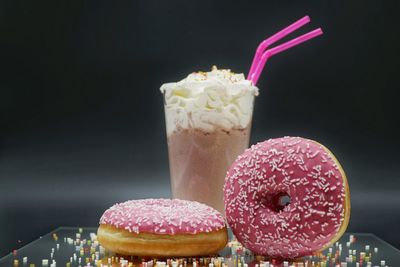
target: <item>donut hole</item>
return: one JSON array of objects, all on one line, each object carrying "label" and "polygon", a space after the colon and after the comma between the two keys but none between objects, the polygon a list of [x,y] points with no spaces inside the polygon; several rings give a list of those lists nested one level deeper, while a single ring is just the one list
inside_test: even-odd
[{"label": "donut hole", "polygon": [[289,204],[290,204],[291,200],[290,196],[286,194],[284,195],[283,195],[279,197],[279,201],[278,205],[283,207],[282,208],[282,209]]},{"label": "donut hole", "polygon": [[264,199],[263,204],[270,209],[275,212],[279,212],[283,210],[285,207],[286,206],[290,204],[291,200],[291,199],[288,193],[286,192],[279,192],[277,193],[265,196]]}]

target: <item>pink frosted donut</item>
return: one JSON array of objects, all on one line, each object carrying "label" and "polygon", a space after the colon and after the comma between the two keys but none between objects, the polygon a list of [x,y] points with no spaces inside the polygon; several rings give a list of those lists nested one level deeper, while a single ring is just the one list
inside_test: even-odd
[{"label": "pink frosted donut", "polygon": [[224,197],[227,221],[238,240],[246,247],[257,254],[281,258],[293,258],[312,254],[317,251],[324,249],[337,241],[347,228],[350,214],[350,197],[348,183],[344,172],[339,163],[331,152],[324,146],[314,141],[298,137],[285,137],[265,141],[254,145],[237,158],[227,173],[224,189]]},{"label": "pink frosted donut", "polygon": [[106,210],[100,220],[100,226],[98,230],[98,240],[104,247],[110,250],[124,255],[153,256],[167,257],[172,256],[192,256],[205,255],[215,253],[224,247],[227,241],[227,233],[225,221],[222,215],[214,209],[204,204],[192,201],[173,199],[146,199],[142,200],[133,200],[117,204]]}]

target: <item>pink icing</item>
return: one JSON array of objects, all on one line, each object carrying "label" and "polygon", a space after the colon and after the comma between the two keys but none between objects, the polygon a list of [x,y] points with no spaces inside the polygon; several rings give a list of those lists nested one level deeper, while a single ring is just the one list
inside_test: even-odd
[{"label": "pink icing", "polygon": [[100,224],[104,224],[111,225],[117,228],[128,230],[129,232],[142,233],[167,234],[194,234],[219,230],[225,227],[225,221],[222,215],[216,210],[206,205],[194,201],[190,201],[175,199],[145,199],[143,200],[132,200],[117,204],[106,210],[100,220]]},{"label": "pink icing", "polygon": [[[300,256],[309,255],[325,246],[338,232],[344,219],[345,184],[339,168],[329,152],[316,142],[298,137],[283,137],[285,138],[272,139],[254,145],[238,157],[227,173],[224,189],[224,197],[227,220],[238,240],[246,247],[255,253],[274,257],[291,258]],[[279,204],[280,196],[290,196],[290,203],[286,205]]]}]

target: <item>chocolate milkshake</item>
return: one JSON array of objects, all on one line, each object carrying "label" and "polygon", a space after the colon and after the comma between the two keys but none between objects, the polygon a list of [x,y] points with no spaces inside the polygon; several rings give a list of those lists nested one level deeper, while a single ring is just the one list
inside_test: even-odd
[{"label": "chocolate milkshake", "polygon": [[211,72],[197,72],[176,83],[167,83],[160,88],[164,95],[167,134],[172,194],[173,198],[199,201],[215,208],[224,214],[223,193],[223,186],[226,173],[232,162],[248,147],[249,143],[254,98],[258,93],[258,89],[245,79],[243,74],[236,74],[228,70],[219,70],[214,66]]}]

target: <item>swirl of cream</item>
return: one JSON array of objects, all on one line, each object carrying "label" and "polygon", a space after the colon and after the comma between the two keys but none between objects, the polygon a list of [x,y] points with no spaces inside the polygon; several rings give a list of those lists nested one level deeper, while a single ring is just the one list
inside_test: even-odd
[{"label": "swirl of cream", "polygon": [[211,72],[198,72],[190,74],[184,79],[178,82],[163,84],[160,89],[165,98],[165,109],[167,124],[167,133],[169,134],[179,128],[187,129],[190,128],[197,128],[210,132],[219,127],[225,130],[229,130],[235,128],[241,129],[247,127],[251,121],[252,116],[254,96],[258,96],[258,88],[253,85],[249,80],[246,80],[243,74],[235,74],[229,70],[223,69],[219,70],[214,66]]}]

